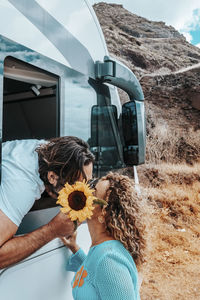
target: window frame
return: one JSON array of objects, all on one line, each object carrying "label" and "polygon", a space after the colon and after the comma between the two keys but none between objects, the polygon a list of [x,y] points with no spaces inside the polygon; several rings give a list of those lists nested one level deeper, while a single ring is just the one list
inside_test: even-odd
[{"label": "window frame", "polygon": [[[56,93],[55,96],[55,105],[56,109],[55,114],[55,133],[54,137],[58,137],[60,134],[60,109],[59,88],[59,76],[58,76],[40,68],[28,63],[11,56],[7,56],[4,60],[4,66],[3,81],[7,80],[5,79],[17,80],[14,76],[14,74],[12,79],[12,74],[8,74],[11,76],[6,76],[5,70],[6,68],[7,60],[9,64],[10,63],[13,63],[13,67],[14,69],[15,65],[22,66],[22,68],[25,72],[28,71],[35,72],[35,76],[37,73],[39,77],[42,73],[45,76],[55,78]],[[6,96],[4,96],[4,87],[3,89],[3,97],[2,118],[2,138],[3,140],[4,133],[3,129],[4,129],[3,123],[4,119],[4,105],[7,104],[7,105],[14,102],[19,103],[19,102],[24,103],[26,103],[26,101],[34,101],[41,100],[42,95],[37,97],[33,95],[33,97],[26,98],[19,100],[4,101],[4,100]],[[36,80],[41,81],[35,77],[32,79],[33,83],[29,82],[32,81],[28,78],[24,76],[25,81],[21,80],[18,80],[19,81],[23,83],[25,83],[33,85],[38,84]],[[16,71],[20,70],[20,67],[19,69],[15,68]],[[16,139],[20,138],[16,136]],[[45,137],[43,138],[49,138],[47,137],[43,136]],[[39,136],[38,139],[40,139]],[[33,82],[36,81],[35,83]],[[30,92],[31,94],[31,89]],[[36,138],[38,137],[33,137]]]}]

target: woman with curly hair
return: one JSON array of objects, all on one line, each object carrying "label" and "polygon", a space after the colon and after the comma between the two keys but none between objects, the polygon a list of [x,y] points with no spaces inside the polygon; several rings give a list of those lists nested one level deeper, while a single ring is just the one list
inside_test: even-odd
[{"label": "woman with curly hair", "polygon": [[143,217],[141,201],[133,187],[133,182],[126,176],[120,175],[116,173],[109,173],[108,175],[101,178],[96,185],[96,198],[107,200],[107,206],[102,208],[96,204],[92,218],[87,220],[89,231],[91,236],[92,244],[87,256],[79,247],[76,242],[76,234],[67,239],[66,237],[62,239],[64,243],[73,253],[67,264],[67,269],[76,273],[72,282],[73,294],[74,299],[79,300],[95,300],[99,299],[114,300],[131,300],[140,299],[138,283],[138,273],[136,267],[139,268],[144,260],[143,255],[145,247],[144,233],[145,229],[143,221]]}]

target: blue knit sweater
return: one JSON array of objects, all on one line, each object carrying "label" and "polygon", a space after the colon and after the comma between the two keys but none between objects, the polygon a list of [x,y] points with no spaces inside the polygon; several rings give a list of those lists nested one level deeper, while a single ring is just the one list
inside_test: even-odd
[{"label": "blue knit sweater", "polygon": [[138,273],[134,262],[130,254],[120,242],[116,240],[109,240],[111,241],[106,241],[96,246],[91,247],[86,257],[85,253],[81,249],[71,256],[67,264],[67,270],[76,272],[72,282],[73,296],[75,300],[139,300],[140,298],[138,288]]}]

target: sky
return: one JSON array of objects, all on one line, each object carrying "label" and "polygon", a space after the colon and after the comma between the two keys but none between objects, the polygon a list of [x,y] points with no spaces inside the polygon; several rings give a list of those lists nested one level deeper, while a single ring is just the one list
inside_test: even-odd
[{"label": "sky", "polygon": [[[135,14],[153,21],[164,21],[168,25],[172,26],[186,37],[187,41],[196,46],[200,48],[200,0],[150,0],[103,0],[103,2],[121,4],[123,5],[123,7]],[[89,0],[92,5],[102,1],[94,0]]]}]

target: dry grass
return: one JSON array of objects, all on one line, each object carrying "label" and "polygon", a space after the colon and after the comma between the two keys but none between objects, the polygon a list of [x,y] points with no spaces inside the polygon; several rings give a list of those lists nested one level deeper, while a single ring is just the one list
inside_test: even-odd
[{"label": "dry grass", "polygon": [[173,163],[177,164],[181,163],[185,163],[192,164],[199,161],[200,155],[200,149],[199,145],[200,137],[200,130],[196,130],[187,124],[180,124],[181,117],[176,115],[169,116],[168,115],[166,119],[167,111],[166,109],[166,115],[162,115],[164,112],[154,105],[150,103],[146,103],[147,123],[147,144],[146,163],[154,163],[158,164],[162,162]]},{"label": "dry grass", "polygon": [[142,186],[143,193],[147,195],[148,203],[153,209],[153,213],[151,216],[152,225],[151,232],[151,249],[146,268],[144,269],[143,282],[141,289],[141,300],[158,299],[162,300],[181,299],[193,300],[200,299],[200,267],[200,227],[199,223],[200,217],[200,164],[197,163],[192,166],[185,164],[176,165],[163,163],[165,164],[143,166],[139,168],[140,181]]},{"label": "dry grass", "polygon": [[187,130],[179,129],[172,129],[169,125],[169,127],[165,124],[160,124],[155,127],[151,134],[147,136],[147,162],[152,162],[156,163],[163,162],[176,163],[180,163],[185,162],[191,164],[198,161],[200,157],[200,149],[199,145],[200,135],[200,130],[195,131],[191,128]]}]

